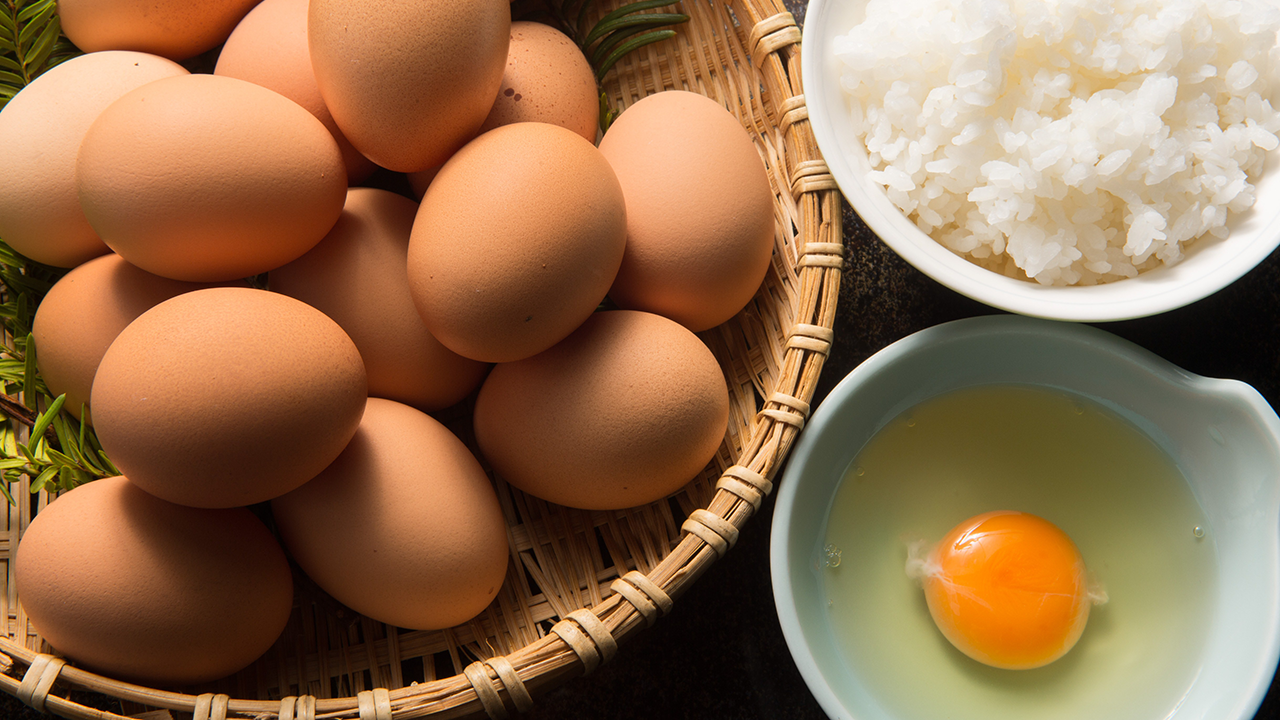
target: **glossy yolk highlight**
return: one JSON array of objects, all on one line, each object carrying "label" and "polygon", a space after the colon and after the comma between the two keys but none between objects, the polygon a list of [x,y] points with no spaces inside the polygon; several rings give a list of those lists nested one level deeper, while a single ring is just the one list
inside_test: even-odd
[{"label": "glossy yolk highlight", "polygon": [[998,511],[975,516],[955,527],[934,549],[925,562],[921,573],[929,611],[944,636],[963,653],[985,664],[1008,669],[1027,669],[1043,666],[1061,657],[1075,645],[1087,622],[1091,602],[1084,562],[1073,541],[1059,528],[1038,516],[1014,511]]}]

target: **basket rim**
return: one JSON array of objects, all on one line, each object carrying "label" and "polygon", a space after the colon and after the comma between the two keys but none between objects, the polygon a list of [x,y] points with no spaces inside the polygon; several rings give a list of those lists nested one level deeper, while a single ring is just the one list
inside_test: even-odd
[{"label": "basket rim", "polygon": [[[800,83],[800,30],[793,15],[776,0],[739,0],[752,19],[747,47],[755,73],[769,76],[782,91],[772,96],[778,136],[792,138],[800,161],[791,167],[789,191],[812,207],[811,215],[823,211],[835,220],[813,228],[797,227],[799,287],[816,287],[815,297],[793,298],[793,310],[804,301],[815,308],[812,317],[796,312],[785,329],[787,370],[782,377],[795,385],[764,398],[737,463],[722,472],[707,506],[692,511],[682,525],[683,536],[648,574],[633,570],[612,582],[613,593],[596,605],[571,612],[536,641],[505,656],[475,661],[459,674],[395,689],[377,688],[346,697],[321,699],[310,696],[290,696],[277,700],[234,699],[225,694],[190,695],[133,684],[70,665],[57,656],[32,650],[0,635],[0,688],[37,710],[71,718],[120,718],[126,716],[90,708],[50,692],[55,683],[157,708],[193,713],[195,720],[229,717],[228,713],[295,718],[356,712],[358,717],[386,720],[422,701],[443,701],[445,717],[485,713],[492,717],[506,717],[503,696],[520,712],[533,705],[524,679],[541,691],[592,669],[615,655],[618,641],[655,622],[690,583],[732,547],[741,528],[773,488],[772,479],[807,420],[816,382],[832,343],[836,301],[845,250],[840,238],[840,193],[816,145]],[[547,671],[522,679],[509,658]],[[816,241],[800,238],[807,229],[815,235]],[[19,666],[27,667],[19,679]]]}]

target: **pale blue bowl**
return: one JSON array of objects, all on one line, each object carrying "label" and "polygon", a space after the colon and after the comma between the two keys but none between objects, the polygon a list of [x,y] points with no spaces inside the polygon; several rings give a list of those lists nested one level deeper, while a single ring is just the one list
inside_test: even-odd
[{"label": "pale blue bowl", "polygon": [[[881,720],[886,717],[842,658],[828,620],[821,577],[813,570],[836,489],[855,455],[872,435],[903,411],[935,395],[979,384],[1010,383],[1046,386],[1090,397],[1136,424],[1177,462],[1213,530],[1218,550],[1218,584],[1200,673],[1169,720],[1247,720],[1255,714],[1274,676],[1280,651],[1280,419],[1262,396],[1246,383],[1195,376],[1121,338],[1088,326],[1000,314],[952,322],[918,332],[880,351],[847,375],[820,404],[794,448],[782,478],[772,523],[770,558],[775,603],[787,644],[811,692],[830,717]],[[1158,720],[1154,718],[1098,718],[1089,720]]]}]

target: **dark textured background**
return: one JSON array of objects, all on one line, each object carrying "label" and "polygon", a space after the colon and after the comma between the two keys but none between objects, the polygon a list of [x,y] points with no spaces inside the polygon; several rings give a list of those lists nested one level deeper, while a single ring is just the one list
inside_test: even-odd
[{"label": "dark textured background", "polygon": [[[769,522],[773,505],[772,497],[746,526],[735,549],[709,569],[678,602],[670,615],[623,646],[617,658],[588,677],[575,679],[539,699],[528,720],[568,718],[611,718],[616,720],[662,718],[816,720],[825,717],[803,682],[787,650],[775,613],[768,566]],[[1280,400],[1280,346],[1276,332],[1280,310],[1280,252],[1228,288],[1193,305],[1154,317],[1097,326],[1138,344],[1195,374],[1241,380],[1255,386],[1274,408]],[[942,322],[996,311],[941,287],[890,252],[846,206],[843,227],[851,261],[843,277],[833,348],[815,398],[815,405],[852,368],[883,347],[911,333]],[[0,694],[0,718],[40,718],[8,695]],[[1273,684],[1257,720],[1280,720],[1280,688]],[[119,705],[108,699],[76,695],[81,702],[119,712]],[[803,22],[805,2],[786,0],[789,9]]]}]

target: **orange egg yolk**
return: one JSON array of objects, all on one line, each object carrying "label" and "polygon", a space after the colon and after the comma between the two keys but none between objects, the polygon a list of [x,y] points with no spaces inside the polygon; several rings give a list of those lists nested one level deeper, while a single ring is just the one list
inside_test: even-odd
[{"label": "orange egg yolk", "polygon": [[929,610],[940,631],[953,645],[973,659],[992,666],[1009,669],[1028,669],[1043,666],[1061,657],[1075,645],[1087,623],[1091,602],[1084,561],[1072,540],[1058,527],[1038,516],[1014,511],[997,511],[978,515],[959,524],[933,549],[920,570]]}]

